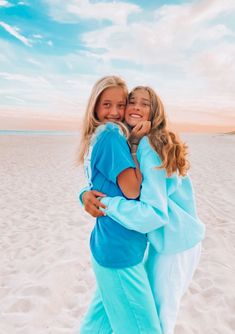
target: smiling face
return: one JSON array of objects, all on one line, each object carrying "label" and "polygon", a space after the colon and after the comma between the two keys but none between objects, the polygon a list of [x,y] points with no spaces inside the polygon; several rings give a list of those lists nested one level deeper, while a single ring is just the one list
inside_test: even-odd
[{"label": "smiling face", "polygon": [[145,121],[150,119],[150,115],[151,105],[150,96],[148,91],[142,88],[133,91],[130,95],[129,99],[125,113],[125,120],[127,124],[131,127],[133,127],[141,121]]},{"label": "smiling face", "polygon": [[109,122],[122,121],[124,117],[124,115],[126,104],[126,95],[122,87],[111,87],[106,89],[105,89],[100,96],[96,109],[96,115],[99,121],[102,122]]}]

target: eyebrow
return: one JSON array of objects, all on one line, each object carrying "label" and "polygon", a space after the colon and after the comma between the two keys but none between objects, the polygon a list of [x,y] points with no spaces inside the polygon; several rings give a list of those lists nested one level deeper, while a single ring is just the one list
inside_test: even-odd
[{"label": "eyebrow", "polygon": [[[148,102],[150,102],[150,100],[145,98],[142,98],[140,99]],[[132,97],[131,96],[129,100],[134,99],[136,98],[133,96]]]},{"label": "eyebrow", "polygon": [[[126,101],[124,100],[120,100],[122,101],[118,101],[117,103],[126,103]],[[105,99],[107,100],[103,100],[103,102],[112,102],[112,100],[111,100]]]}]

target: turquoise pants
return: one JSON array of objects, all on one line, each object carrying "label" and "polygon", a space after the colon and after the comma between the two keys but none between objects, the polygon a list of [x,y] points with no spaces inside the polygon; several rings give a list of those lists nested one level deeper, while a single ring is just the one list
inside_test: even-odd
[{"label": "turquoise pants", "polygon": [[145,268],[143,263],[137,265],[132,267],[117,269],[108,268],[100,266],[93,258],[92,262],[97,282],[97,289],[80,329],[80,334],[110,334],[114,332],[116,334],[162,334],[158,316],[154,300]]}]

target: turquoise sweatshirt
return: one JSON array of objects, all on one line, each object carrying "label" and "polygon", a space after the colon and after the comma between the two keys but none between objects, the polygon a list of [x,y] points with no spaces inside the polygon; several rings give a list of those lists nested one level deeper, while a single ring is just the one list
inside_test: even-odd
[{"label": "turquoise sweatshirt", "polygon": [[137,152],[137,156],[143,177],[140,200],[128,200],[121,196],[103,198],[102,201],[107,207],[105,211],[107,215],[118,223],[125,227],[142,233],[146,233],[150,242],[159,253],[171,254],[184,251],[192,247],[198,243],[204,238],[205,232],[205,227],[198,217],[196,209],[195,197],[191,181],[189,176],[181,177],[174,173],[171,177],[167,177],[165,170],[156,169],[156,167],[161,165],[161,160],[159,156],[150,144],[148,138],[144,137],[140,142]]}]

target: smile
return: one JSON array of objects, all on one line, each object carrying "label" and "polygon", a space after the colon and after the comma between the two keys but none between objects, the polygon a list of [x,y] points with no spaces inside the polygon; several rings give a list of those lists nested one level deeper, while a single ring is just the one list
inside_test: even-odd
[{"label": "smile", "polygon": [[136,118],[142,118],[142,116],[137,114],[130,114],[129,117]]}]

